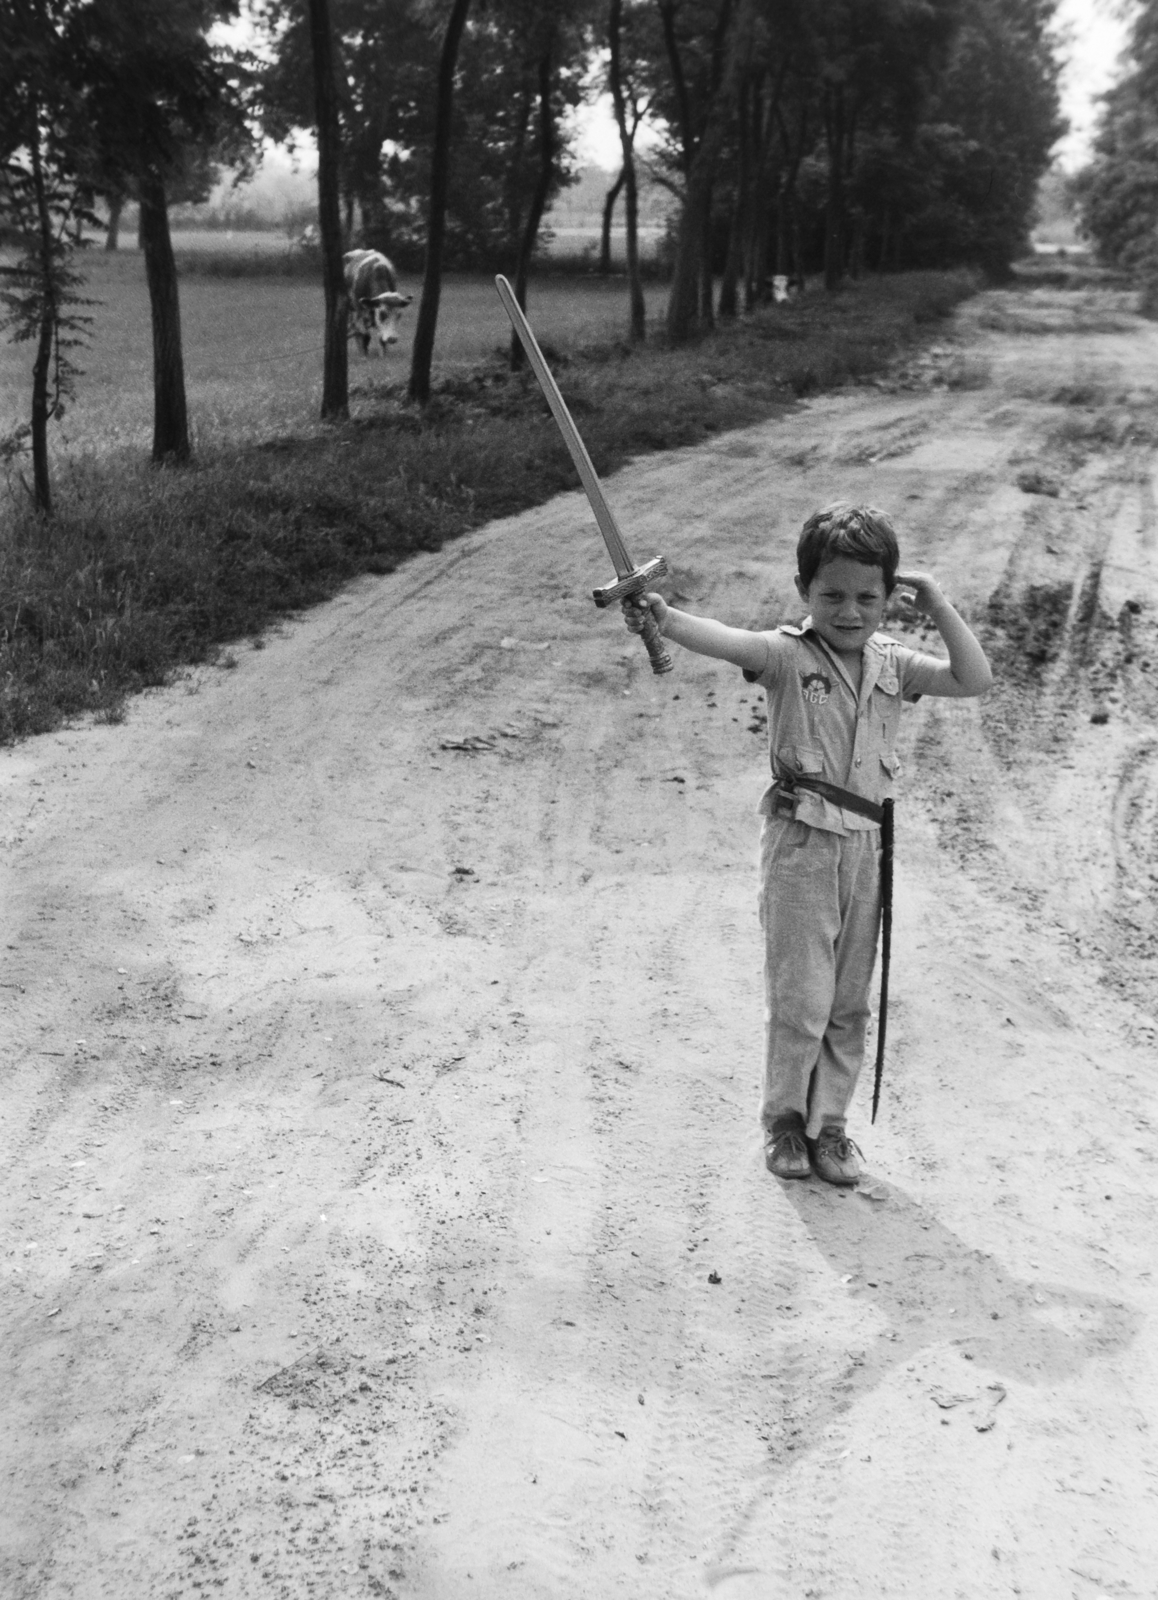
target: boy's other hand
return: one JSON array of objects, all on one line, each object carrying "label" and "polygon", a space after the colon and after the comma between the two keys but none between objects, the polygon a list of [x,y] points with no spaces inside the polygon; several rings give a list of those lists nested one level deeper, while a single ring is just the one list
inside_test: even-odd
[{"label": "boy's other hand", "polygon": [[642,632],[649,609],[662,635],[668,607],[661,595],[655,592],[649,592],[624,598],[620,604],[629,630],[637,634]]},{"label": "boy's other hand", "polygon": [[897,586],[913,590],[912,604],[918,611],[928,614],[935,612],[937,608],[945,603],[945,597],[935,577],[931,574],[918,572],[914,573],[898,573],[896,580]]}]

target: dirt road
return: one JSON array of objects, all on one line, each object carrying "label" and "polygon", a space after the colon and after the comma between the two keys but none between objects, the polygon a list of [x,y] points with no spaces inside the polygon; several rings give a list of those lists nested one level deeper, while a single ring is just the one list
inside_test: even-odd
[{"label": "dirt road", "polygon": [[667,553],[683,603],[746,625],[790,617],[791,550],[804,513],[839,494],[894,509],[909,566],[931,566],[985,634],[1002,682],[986,703],[924,702],[906,713],[889,1067],[881,1117],[870,1129],[864,1084],[852,1120],[873,1175],[856,1195],[765,1174],[755,1120],[761,1026],[754,858],[765,758],[762,708],[735,672],[685,654],[656,680],[639,645],[587,597],[607,566],[579,495],[495,526],[351,591],[254,649],[133,705],[125,726],[70,729],[0,756],[5,1026],[2,1592],[9,1600],[155,1600],[198,1595],[476,1600],[806,1600],[1144,1597],[1158,1594],[1155,1127],[1158,823],[1158,556],[1155,541],[1158,331],[1109,293],[1040,290],[973,301],[938,348],[885,384],[840,394],[698,450],[638,462],[610,484],[637,556]]}]

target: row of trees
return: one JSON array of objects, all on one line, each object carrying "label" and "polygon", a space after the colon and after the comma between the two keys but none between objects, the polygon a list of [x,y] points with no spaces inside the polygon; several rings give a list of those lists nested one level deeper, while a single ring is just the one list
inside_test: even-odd
[{"label": "row of trees", "polygon": [[[636,240],[636,133],[644,116],[664,134],[649,166],[680,198],[667,332],[677,340],[767,296],[770,276],[822,272],[828,288],[862,270],[970,262],[999,277],[1025,243],[1037,181],[1060,132],[1051,0],[475,0],[463,23],[456,75],[444,233],[448,265],[502,265],[522,282],[542,211],[570,174],[564,115],[587,87],[611,91],[624,161],[612,191],[625,205],[632,336],[645,335]],[[437,99],[429,93],[438,57],[426,0],[330,0],[338,60],[342,206],[347,238],[359,220],[364,241],[404,261],[424,254]],[[262,80],[262,119],[268,133],[284,139],[311,125],[307,0],[270,0],[264,13],[271,63]]]},{"label": "row of trees", "polygon": [[1146,0],[1137,7],[1128,42],[1125,72],[1105,96],[1090,163],[1073,180],[1072,188],[1079,207],[1082,225],[1107,263],[1135,272],[1152,285],[1158,284],[1158,0]]},{"label": "row of trees", "polygon": [[[522,300],[544,211],[572,173],[567,114],[587,93],[610,92],[623,163],[608,200],[625,208],[631,337],[647,335],[637,240],[637,133],[645,118],[662,138],[648,165],[678,198],[666,333],[677,342],[765,299],[772,275],[822,273],[829,290],[860,271],[971,262],[1000,275],[1025,241],[1036,183],[1060,129],[1051,23],[1055,0],[254,0],[255,55],[210,46],[213,25],[236,15],[236,0],[4,0],[0,66],[0,153],[7,175],[2,205],[32,246],[21,269],[17,332],[48,345],[44,370],[67,384],[67,254],[92,196],[139,199],[158,350],[157,460],[188,453],[179,370],[179,321],[165,204],[202,188],[219,164],[253,161],[258,139],[316,137],[327,299],[324,415],[343,416],[347,398],[340,253],[359,242],[425,267],[410,380],[411,396],[426,400],[443,266],[501,266]],[[53,409],[50,377],[39,377],[33,422]]]}]

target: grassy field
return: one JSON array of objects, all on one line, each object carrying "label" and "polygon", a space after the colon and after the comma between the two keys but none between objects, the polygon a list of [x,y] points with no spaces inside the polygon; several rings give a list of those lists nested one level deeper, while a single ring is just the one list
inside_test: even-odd
[{"label": "grassy field", "polygon": [[[54,443],[55,516],[47,522],[33,516],[19,476],[0,500],[0,740],[8,743],[83,712],[116,720],[127,695],[262,629],[274,616],[321,601],[359,572],[381,572],[489,520],[527,508],[576,483],[574,470],[532,377],[506,366],[507,324],[490,280],[450,281],[444,294],[434,399],[422,412],[406,403],[407,341],[387,360],[353,359],[352,420],[338,428],[317,423],[321,290],[303,281],[193,276],[182,284],[187,383],[197,451],[189,469],[157,471],[150,466],[151,360],[148,312],[137,260],[111,256],[94,268],[92,287],[101,297],[79,398]],[[925,273],[863,280],[837,295],[808,294],[790,306],[769,308],[686,347],[628,347],[620,337],[626,308],[622,283],[545,277],[531,288],[530,311],[599,472],[610,471],[635,454],[689,444],[767,416],[802,397],[879,371],[904,349],[926,337],[976,285],[968,274]],[[27,394],[28,346],[2,350],[9,422]],[[665,296],[660,288],[650,304],[656,322]]]},{"label": "grassy field", "polygon": [[[194,273],[183,276],[180,287],[184,363],[191,424],[196,447],[224,447],[314,427],[320,402],[323,298],[320,284],[299,278],[211,276]],[[95,299],[90,345],[75,357],[85,371],[63,425],[51,431],[56,456],[150,449],[152,432],[152,352],[150,314],[142,257],[135,252],[93,252],[84,259],[88,280],[83,293]],[[532,288],[528,305],[542,343],[570,350],[615,337],[627,323],[626,295],[621,280],[545,278]],[[434,364],[441,375],[461,375],[505,346],[510,330],[490,277],[449,277],[443,287]],[[419,283],[404,284],[417,298],[403,320],[400,341],[388,358],[366,357],[350,345],[350,374],[354,410],[380,396],[383,387],[407,382]],[[0,433],[25,419],[34,346],[0,344]],[[658,317],[666,300],[666,288],[649,289],[651,314]],[[202,233],[188,238],[214,241],[220,251],[224,235]],[[273,233],[252,237],[276,241],[284,251],[286,241]],[[238,235],[233,243],[244,252],[250,235]]]}]

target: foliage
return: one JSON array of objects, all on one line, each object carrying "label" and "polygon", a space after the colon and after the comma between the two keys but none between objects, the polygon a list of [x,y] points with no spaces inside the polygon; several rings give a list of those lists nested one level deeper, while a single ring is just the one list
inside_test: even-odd
[{"label": "foliage", "polygon": [[[531,119],[538,87],[537,68],[547,32],[559,40],[553,56],[551,91],[556,117],[579,100],[586,59],[584,22],[579,5],[563,0],[485,0],[471,9],[460,46],[454,101],[453,154],[446,224],[446,266],[510,265],[537,182]],[[331,0],[341,86],[342,155],[341,181],[349,241],[384,250],[397,264],[414,271],[421,264],[434,133],[435,83],[446,10],[421,0]],[[308,75],[308,38],[303,0],[267,0],[260,14],[272,54],[257,91],[263,128],[270,137],[292,144],[297,132],[313,129],[314,113]],[[559,147],[550,192],[567,181],[569,170],[565,146]]]},{"label": "foliage", "polygon": [[[1058,109],[1058,65],[1050,35],[1052,0],[968,0],[945,72],[929,102],[929,118],[934,141],[925,140],[933,211],[918,211],[911,223],[909,260],[922,265],[943,265],[950,261],[971,261],[997,279],[1007,275],[1010,264],[1026,247],[1039,179],[1048,166],[1050,150],[1065,128]],[[953,129],[948,139],[935,137],[937,128]]]},{"label": "foliage", "polygon": [[1109,265],[1138,273],[1147,280],[1158,280],[1158,3],[1146,0],[1137,12],[1129,43],[1129,70],[1104,97],[1103,109],[1094,142],[1093,161],[1074,178],[1073,187],[1084,231],[1095,241],[1100,258]]},{"label": "foliage", "polygon": [[68,353],[81,341],[88,319],[75,308],[83,303],[74,291],[81,280],[69,265],[85,224],[91,222],[86,181],[90,151],[80,98],[70,76],[73,14],[67,0],[29,0],[2,13],[0,34],[0,223],[24,253],[5,273],[7,285],[0,297],[6,312],[0,326],[14,342],[35,341],[29,421],[0,441],[0,456],[10,463],[29,442],[33,464],[33,496],[38,513],[49,514],[52,505],[47,446],[47,423],[62,416],[78,372]]},{"label": "foliage", "polygon": [[[83,228],[98,226],[98,219],[91,213],[74,187],[64,182],[55,163],[50,167],[44,192],[51,224],[47,239],[40,233],[35,180],[31,160],[14,157],[0,169],[0,213],[15,236],[25,241],[25,253],[4,272],[0,297],[5,313],[0,318],[0,328],[15,344],[38,338],[46,321],[51,325],[51,358],[48,400],[49,420],[65,416],[65,402],[74,398],[76,378],[82,374],[69,353],[87,342],[87,330],[93,319],[79,308],[93,303],[76,292],[85,279],[72,265],[73,251],[84,243]],[[24,439],[30,430],[26,425],[0,441],[0,451],[11,457],[15,438]]]},{"label": "foliage", "polygon": [[823,269],[829,286],[864,269],[970,263],[999,278],[1025,245],[1037,183],[1061,130],[1050,0],[661,0],[670,70],[657,76],[657,97],[670,134],[662,154],[672,185],[680,189],[708,131],[713,93],[725,92],[729,122],[714,165],[711,228],[712,270],[729,272],[731,252],[742,252],[748,303],[763,293],[771,272],[801,275]]},{"label": "foliage", "polygon": [[[16,271],[18,304],[8,301],[15,335],[39,338],[33,373],[31,434],[37,504],[46,512],[50,505],[44,427],[49,415],[57,415],[73,374],[66,352],[78,332],[66,253],[75,240],[94,193],[105,193],[118,203],[130,192],[139,197],[156,341],[154,458],[184,459],[188,452],[176,280],[165,213],[169,193],[189,200],[207,193],[221,160],[244,169],[253,146],[243,113],[243,66],[208,45],[207,31],[217,19],[235,12],[235,0],[18,0],[0,12],[0,157],[8,166],[5,208],[35,246]],[[54,372],[54,394],[47,395],[50,361]]]},{"label": "foliage", "polygon": [[134,192],[146,167],[163,177],[167,200],[192,204],[207,197],[224,164],[231,166],[241,179],[251,169],[255,145],[244,113],[253,70],[248,56],[211,46],[208,35],[215,23],[236,14],[237,0],[78,0],[73,30],[74,75],[90,130],[95,186],[105,192]]}]

